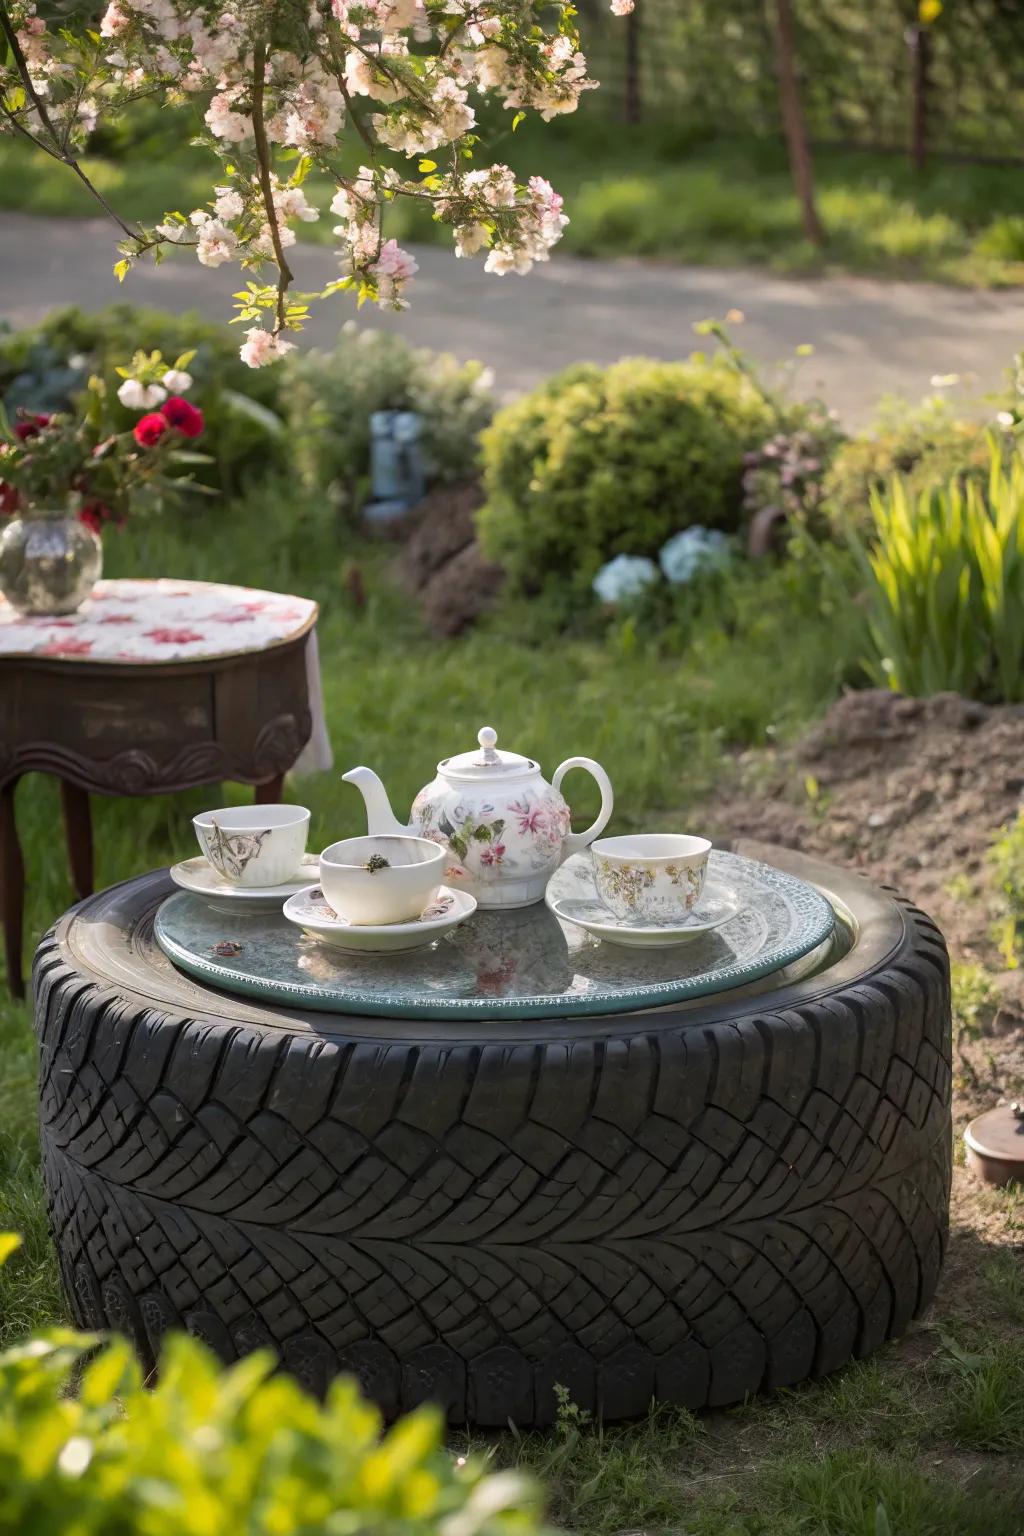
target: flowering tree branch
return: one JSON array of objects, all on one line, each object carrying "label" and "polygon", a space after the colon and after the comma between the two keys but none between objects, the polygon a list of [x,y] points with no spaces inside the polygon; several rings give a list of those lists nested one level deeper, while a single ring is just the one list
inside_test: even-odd
[{"label": "flowering tree branch", "polygon": [[[70,168],[124,235],[115,271],[122,278],[143,253],[170,245],[191,246],[205,267],[236,261],[248,272],[270,259],[277,269],[277,284],[246,283],[235,318],[250,325],[240,355],[253,367],[272,361],[292,347],[285,333],[301,329],[308,307],[288,294],[294,280],[287,252],[296,239],[294,223],[321,217],[302,187],[311,171],[333,184],[340,276],[320,296],[353,289],[358,296],[400,310],[417,262],[385,234],[386,211],[397,197],[422,200],[451,232],[458,257],[482,255],[490,273],[524,272],[547,257],[567,222],[559,195],[541,176],[519,181],[507,165],[474,162],[480,146],[472,97],[497,98],[517,123],[530,111],[547,119],[575,109],[583,92],[594,87],[576,36],[574,0],[316,0],[288,6],[264,0],[108,0],[101,19],[50,31],[31,0],[0,0],[0,127],[27,139]],[[220,164],[209,203],[190,212],[171,211],[151,230],[122,220],[82,170],[79,155],[101,112],[116,117],[139,95],[153,90],[173,105],[201,92],[209,99],[200,140]],[[367,162],[355,174],[341,169],[350,129],[367,149]],[[634,0],[609,0],[614,14],[628,14]],[[445,170],[429,157],[444,150]]]},{"label": "flowering tree branch", "polygon": [[13,129],[59,162],[67,165],[105,212],[130,240],[139,239],[139,232],[128,225],[113,208],[83,170],[76,156],[70,152],[68,136],[60,137],[49,115],[46,103],[33,81],[18,34],[5,4],[0,3],[0,29],[3,33],[25,92],[33,104],[37,115],[51,140],[50,144],[34,134],[21,123],[16,112],[11,111],[4,102],[0,102],[4,118],[12,125]]},{"label": "flowering tree branch", "polygon": [[278,292],[274,333],[279,334],[286,326],[287,290],[295,278],[285,256],[273,193],[272,173],[270,151],[266,133],[264,113],[266,54],[266,44],[261,38],[254,47],[252,107],[253,127],[256,154],[259,168],[259,181],[278,270]]}]

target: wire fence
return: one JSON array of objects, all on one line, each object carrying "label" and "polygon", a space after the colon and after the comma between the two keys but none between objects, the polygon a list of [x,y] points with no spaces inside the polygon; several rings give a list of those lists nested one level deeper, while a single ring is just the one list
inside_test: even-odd
[{"label": "wire fence", "polygon": [[[922,161],[927,155],[1024,162],[1024,3],[1020,0],[950,0],[939,18],[927,29],[917,25],[918,0],[853,0],[841,5],[825,0],[794,0],[802,97],[812,139],[864,148],[903,151]],[[770,22],[766,0],[636,0],[635,13],[624,21],[610,16],[608,0],[578,0],[592,71],[601,82],[603,107],[628,123],[667,115],[697,127],[761,135],[781,132]]]}]

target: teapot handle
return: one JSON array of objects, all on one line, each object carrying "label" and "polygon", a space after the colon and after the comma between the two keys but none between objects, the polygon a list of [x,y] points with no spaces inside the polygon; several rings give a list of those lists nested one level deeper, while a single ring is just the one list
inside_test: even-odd
[{"label": "teapot handle", "polygon": [[586,848],[604,829],[612,814],[614,803],[613,789],[607,773],[596,761],[585,757],[572,757],[560,764],[552,777],[552,787],[559,792],[564,775],[573,768],[582,768],[589,772],[597,782],[601,793],[601,807],[595,822],[583,833],[568,833],[563,845],[562,862],[573,854]]}]

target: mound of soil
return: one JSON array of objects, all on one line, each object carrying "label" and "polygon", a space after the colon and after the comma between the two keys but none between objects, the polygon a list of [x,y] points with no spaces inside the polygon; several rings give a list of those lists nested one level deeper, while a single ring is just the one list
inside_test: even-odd
[{"label": "mound of soil", "polygon": [[[988,883],[987,852],[999,829],[1016,816],[1024,784],[1024,706],[987,707],[952,694],[913,700],[879,689],[846,694],[796,748],[777,755],[766,776],[762,753],[755,786],[752,756],[741,764],[740,787],[717,798],[708,815],[718,830],[757,836],[856,867],[883,884],[899,888],[937,919],[958,957],[992,961],[991,908],[983,893]],[[978,891],[980,899],[967,899],[968,888]]]},{"label": "mound of soil", "polygon": [[988,707],[951,694],[913,700],[879,689],[846,694],[796,747],[777,752],[766,761],[764,752],[746,754],[733,785],[725,786],[705,812],[708,827],[719,834],[754,836],[857,868],[867,876],[906,895],[939,922],[954,961],[982,964],[991,979],[992,1001],[982,1022],[985,1039],[958,1041],[960,1073],[955,1111],[958,1125],[987,1107],[1024,1091],[1024,968],[1006,969],[994,936],[1000,906],[987,854],[1000,829],[1016,817],[1024,787],[1024,706]]},{"label": "mound of soil", "polygon": [[441,487],[431,493],[411,512],[402,529],[405,541],[398,562],[399,579],[417,596],[427,623],[438,634],[451,637],[460,633],[491,607],[504,579],[501,569],[483,557],[476,536],[475,515],[483,499],[479,483],[471,482],[457,487]]}]

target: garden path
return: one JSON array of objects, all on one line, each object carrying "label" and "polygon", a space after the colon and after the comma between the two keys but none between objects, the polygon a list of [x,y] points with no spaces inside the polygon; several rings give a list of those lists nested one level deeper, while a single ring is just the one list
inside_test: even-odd
[{"label": "garden path", "polygon": [[[499,393],[513,395],[569,362],[585,359],[605,363],[630,353],[675,358],[694,347],[693,322],[739,307],[748,317],[737,338],[761,364],[776,364],[804,342],[814,345],[814,356],[801,364],[795,387],[802,393],[822,393],[850,426],[861,425],[881,396],[895,392],[914,400],[928,392],[932,375],[960,374],[965,394],[997,389],[1014,350],[1024,344],[1024,295],[846,278],[799,281],[757,272],[559,257],[524,278],[488,276],[479,262],[458,262],[443,248],[416,248],[420,268],[409,312],[401,316],[362,311],[367,325],[401,329],[414,343],[480,359],[494,368]],[[214,319],[226,316],[240,276],[233,267],[201,272],[181,254],[158,267],[139,267],[120,288],[110,270],[116,254],[110,225],[102,220],[47,219],[7,212],[0,214],[0,318],[16,326],[37,322],[52,306],[72,302],[91,309],[120,298],[181,312],[193,308]],[[327,247],[300,246],[294,260],[299,288],[316,288],[337,275],[336,259]],[[356,312],[347,294],[317,306],[306,340],[329,345],[340,322]]]}]

